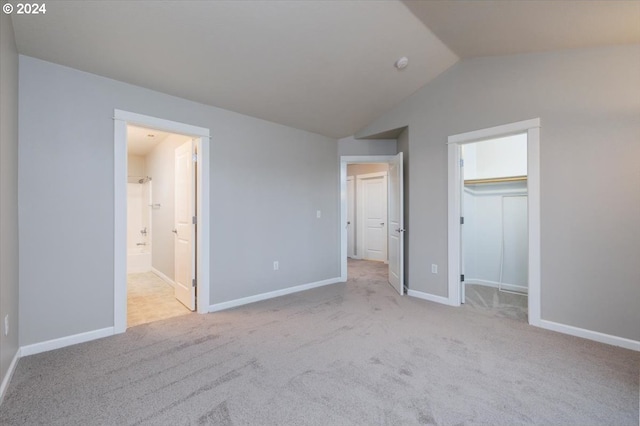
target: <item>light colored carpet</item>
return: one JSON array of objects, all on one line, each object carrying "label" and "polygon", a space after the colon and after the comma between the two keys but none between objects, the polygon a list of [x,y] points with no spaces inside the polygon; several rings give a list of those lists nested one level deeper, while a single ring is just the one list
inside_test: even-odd
[{"label": "light colored carpet", "polygon": [[497,288],[474,284],[467,284],[465,288],[465,308],[469,309],[472,308],[497,317],[505,318],[509,318],[527,323],[528,321],[528,298],[526,295],[516,294],[511,292],[499,291]]},{"label": "light colored carpet", "polygon": [[184,316],[134,327],[124,334],[21,359],[0,411],[0,425],[401,425],[422,424],[455,425],[465,424],[638,425],[639,353],[531,327],[524,323],[471,308],[454,308],[396,294],[386,282],[385,265],[362,261],[351,261],[349,282],[316,289],[213,314]]},{"label": "light colored carpet", "polygon": [[174,288],[172,287],[152,272],[144,272],[146,273],[127,274],[127,326],[130,327],[151,322],[192,313],[174,297]]}]

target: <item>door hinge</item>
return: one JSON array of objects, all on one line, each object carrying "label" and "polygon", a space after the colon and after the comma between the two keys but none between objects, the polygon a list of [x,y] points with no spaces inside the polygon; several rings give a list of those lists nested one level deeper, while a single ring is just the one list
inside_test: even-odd
[{"label": "door hinge", "polygon": [[197,222],[197,218],[198,217],[194,216],[192,218],[192,224],[194,224],[194,226]]},{"label": "door hinge", "polygon": [[464,217],[460,217],[460,224],[463,225],[464,223]]},{"label": "door hinge", "polygon": [[460,279],[461,282],[464,282],[465,281],[464,276],[464,274],[461,274]]},{"label": "door hinge", "polygon": [[192,287],[196,287],[196,279],[194,279],[196,278],[192,279]]},{"label": "door hinge", "polygon": [[460,167],[464,167],[464,159],[460,159]]}]

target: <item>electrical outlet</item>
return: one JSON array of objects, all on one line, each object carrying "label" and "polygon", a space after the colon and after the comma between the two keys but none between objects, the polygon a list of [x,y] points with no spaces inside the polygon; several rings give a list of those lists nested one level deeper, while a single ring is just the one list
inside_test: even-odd
[{"label": "electrical outlet", "polygon": [[278,261],[274,261],[273,264],[273,270],[275,271],[279,270],[279,263]]},{"label": "electrical outlet", "polygon": [[7,314],[4,319],[4,334],[6,337],[9,333],[9,315]]},{"label": "electrical outlet", "polygon": [[436,264],[432,264],[431,267],[431,273],[436,274],[438,273],[438,265]]},{"label": "electrical outlet", "polygon": [[321,210],[317,210],[316,215],[318,219],[321,218]]}]

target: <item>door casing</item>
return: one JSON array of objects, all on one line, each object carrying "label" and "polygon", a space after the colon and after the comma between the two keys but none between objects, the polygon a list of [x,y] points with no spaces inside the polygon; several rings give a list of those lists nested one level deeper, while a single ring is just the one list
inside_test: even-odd
[{"label": "door casing", "polygon": [[541,300],[540,279],[541,275],[540,242],[540,118],[527,120],[450,136],[448,142],[448,296],[445,303],[454,306],[460,306],[461,298],[460,278],[461,272],[461,196],[463,183],[460,171],[461,149],[462,145],[520,133],[527,133],[527,155],[528,227],[528,283],[529,287],[528,302],[529,325],[541,326]]},{"label": "door casing", "polygon": [[196,283],[198,313],[208,313],[210,301],[210,156],[210,130],[202,127],[126,111],[115,109],[114,114],[114,334],[125,332],[127,327],[126,256],[126,231],[127,227],[126,214],[127,150],[127,125],[135,125],[191,136],[196,139],[197,153],[197,173],[196,177],[197,199],[196,214],[197,218]]}]

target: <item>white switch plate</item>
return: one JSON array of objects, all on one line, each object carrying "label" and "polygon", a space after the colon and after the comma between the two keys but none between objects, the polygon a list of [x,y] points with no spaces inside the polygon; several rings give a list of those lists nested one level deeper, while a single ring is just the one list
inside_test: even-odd
[{"label": "white switch plate", "polygon": [[431,271],[433,274],[437,274],[438,272],[438,265],[436,264],[432,264],[431,267]]},{"label": "white switch plate", "polygon": [[317,210],[317,214],[316,212],[317,218],[321,218],[321,210]]},{"label": "white switch plate", "polygon": [[273,269],[274,271],[279,270],[279,263],[278,261],[274,261],[273,264]]},{"label": "white switch plate", "polygon": [[8,314],[6,314],[4,320],[4,335],[7,336],[9,332],[9,318]]}]

